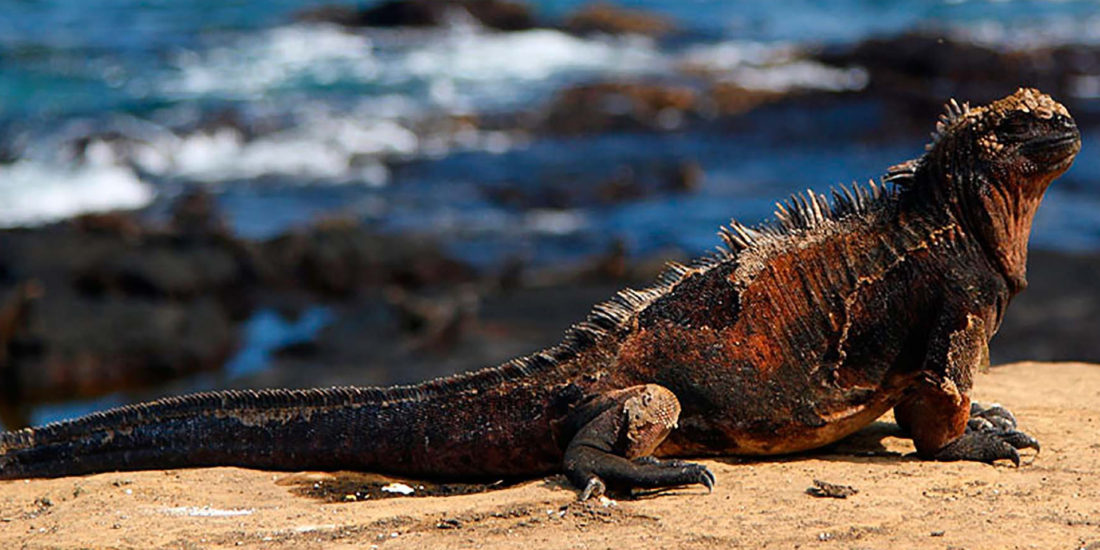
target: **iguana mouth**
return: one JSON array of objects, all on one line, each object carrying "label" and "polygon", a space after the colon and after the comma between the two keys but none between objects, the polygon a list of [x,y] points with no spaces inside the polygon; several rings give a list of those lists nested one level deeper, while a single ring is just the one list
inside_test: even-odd
[{"label": "iguana mouth", "polygon": [[1063,151],[1076,153],[1080,146],[1080,134],[1077,132],[1068,132],[1064,134],[1039,138],[1027,141],[1023,147],[1029,152],[1050,152]]},{"label": "iguana mouth", "polygon": [[1055,168],[1060,168],[1069,161],[1079,152],[1081,145],[1079,132],[1073,131],[1059,135],[1040,138],[1028,141],[1023,145],[1023,149],[1026,154],[1034,159],[1045,163]]}]

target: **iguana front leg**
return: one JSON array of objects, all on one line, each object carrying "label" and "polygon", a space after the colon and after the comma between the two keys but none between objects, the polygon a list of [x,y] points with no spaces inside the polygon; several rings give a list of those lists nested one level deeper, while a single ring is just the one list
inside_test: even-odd
[{"label": "iguana front leg", "polygon": [[676,426],[680,412],[680,403],[671,391],[659,385],[649,384],[617,390],[589,399],[573,413],[573,421],[580,427],[564,452],[564,471],[577,488],[583,488],[581,501],[602,494],[608,484],[621,487],[660,488],[699,483],[711,489],[715,482],[714,476],[705,466],[674,460],[659,460],[651,454]]},{"label": "iguana front leg", "polygon": [[988,335],[982,317],[969,314],[964,316],[945,316],[933,334],[921,379],[915,384],[910,393],[895,409],[895,416],[900,426],[910,433],[920,455],[937,460],[969,460],[991,463],[999,459],[1009,459],[1019,466],[1020,458],[1017,449],[1026,448],[1040,449],[1034,438],[1016,430],[1015,416],[1000,406],[987,408],[972,404],[969,396],[973,373],[988,360]]}]

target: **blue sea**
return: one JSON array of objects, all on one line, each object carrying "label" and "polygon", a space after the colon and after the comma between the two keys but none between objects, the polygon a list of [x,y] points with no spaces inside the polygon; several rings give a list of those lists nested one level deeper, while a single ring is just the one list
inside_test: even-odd
[{"label": "blue sea", "polygon": [[[867,81],[859,66],[840,70],[805,60],[799,52],[919,29],[1006,49],[1100,41],[1100,3],[1093,1],[899,1],[895,0],[773,1],[647,0],[623,4],[670,16],[683,31],[673,41],[636,37],[578,37],[550,29],[495,34],[461,19],[443,29],[410,31],[348,29],[294,22],[293,13],[321,3],[303,0],[150,2],[139,0],[0,0],[0,227],[46,224],[83,212],[141,208],[155,216],[183,190],[197,185],[213,192],[240,234],[261,238],[328,216],[350,216],[386,231],[411,231],[435,235],[463,259],[490,266],[516,256],[538,263],[577,260],[621,239],[635,255],[672,247],[700,253],[716,244],[714,230],[732,217],[753,223],[769,217],[774,202],[792,192],[878,177],[886,166],[921,154],[921,139],[876,141],[860,135],[850,122],[891,116],[875,103],[807,113],[790,128],[757,132],[774,121],[756,116],[737,128],[702,132],[622,133],[559,137],[455,124],[456,117],[538,112],[561,89],[581,82],[681,76],[687,66],[723,72],[729,80],[750,89],[858,91]],[[698,163],[705,177],[696,191],[564,208],[517,208],[490,199],[486,188],[587,185],[624,167],[687,161]],[[1033,243],[1040,248],[1100,250],[1100,168],[1094,139],[1088,134],[1076,167],[1051,191],[1036,222]],[[529,3],[542,21],[554,22],[582,4],[573,0],[542,0]]]}]

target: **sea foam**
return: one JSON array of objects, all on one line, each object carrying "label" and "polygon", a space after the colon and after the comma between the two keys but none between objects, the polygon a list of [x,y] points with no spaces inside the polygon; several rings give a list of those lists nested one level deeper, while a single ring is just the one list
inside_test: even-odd
[{"label": "sea foam", "polygon": [[0,166],[0,227],[37,225],[64,219],[81,213],[140,208],[150,203],[155,194],[152,188],[137,177],[132,169],[114,164],[93,161],[80,164],[55,164],[32,160],[22,160],[13,164]]}]

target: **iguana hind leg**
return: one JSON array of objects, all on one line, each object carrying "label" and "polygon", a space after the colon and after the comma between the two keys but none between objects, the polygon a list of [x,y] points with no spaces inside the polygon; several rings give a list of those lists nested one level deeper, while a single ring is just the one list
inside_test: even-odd
[{"label": "iguana hind leg", "polygon": [[574,414],[580,426],[567,448],[564,457],[564,470],[574,485],[583,489],[582,500],[602,494],[607,485],[622,487],[660,488],[700,483],[711,490],[715,482],[713,474],[704,466],[675,460],[659,460],[651,454],[676,425],[681,407],[674,394],[662,386],[650,384],[617,390],[591,399],[579,407]]}]

